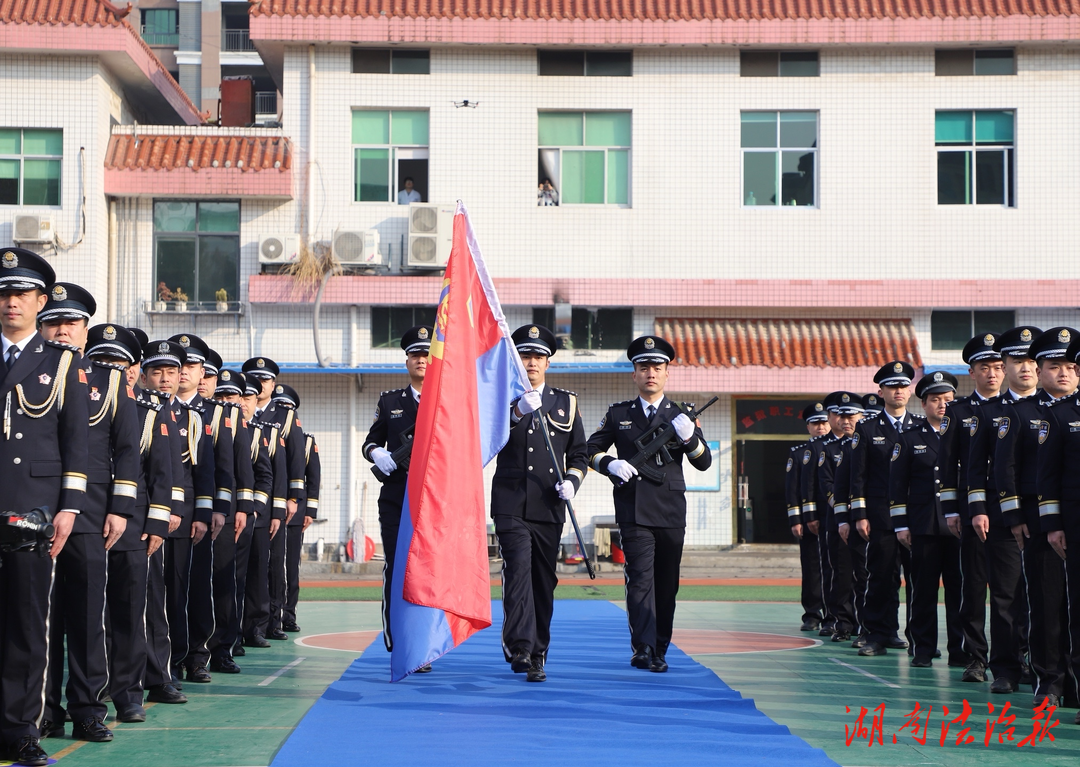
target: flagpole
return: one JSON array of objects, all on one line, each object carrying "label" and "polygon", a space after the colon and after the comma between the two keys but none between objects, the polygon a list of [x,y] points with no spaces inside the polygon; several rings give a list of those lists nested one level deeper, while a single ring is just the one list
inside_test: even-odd
[{"label": "flagpole", "polygon": [[[582,534],[571,503],[568,499],[565,502],[574,531],[585,562],[590,579],[596,580],[596,572],[585,547]],[[556,476],[559,482],[565,481],[559,461],[555,453],[544,418],[542,411],[540,417],[540,426],[549,454],[551,458]]]}]

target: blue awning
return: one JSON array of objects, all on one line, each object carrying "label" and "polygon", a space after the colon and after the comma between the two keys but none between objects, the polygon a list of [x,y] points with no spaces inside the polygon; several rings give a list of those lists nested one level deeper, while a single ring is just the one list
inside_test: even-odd
[{"label": "blue awning", "polygon": [[[322,368],[317,363],[291,363],[278,363],[281,375],[333,374],[403,375],[407,372],[404,363],[370,363],[354,365],[342,364],[333,364]],[[615,374],[632,372],[633,366],[629,361],[604,363],[590,362],[558,362],[552,361],[548,373],[553,374]],[[225,364],[225,367],[237,369],[241,367],[242,363]]]}]

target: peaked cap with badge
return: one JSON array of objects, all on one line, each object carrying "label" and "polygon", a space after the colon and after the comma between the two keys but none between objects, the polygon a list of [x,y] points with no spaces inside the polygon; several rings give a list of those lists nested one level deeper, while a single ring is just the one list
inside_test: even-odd
[{"label": "peaked cap with badge", "polygon": [[90,293],[80,286],[70,283],[57,282],[47,289],[47,303],[37,315],[37,322],[41,323],[52,320],[76,320],[81,319],[87,321],[96,313],[97,308],[96,301]]},{"label": "peaked cap with badge", "polygon": [[957,378],[949,372],[943,371],[927,371],[917,382],[915,392],[916,396],[922,399],[932,394],[951,391],[955,392],[957,388],[958,382]]},{"label": "peaked cap with badge", "polygon": [[158,366],[167,366],[180,367],[187,362],[187,351],[178,343],[166,340],[150,341],[143,348],[142,368],[146,369]]},{"label": "peaked cap with badge", "polygon": [[801,412],[801,418],[807,423],[812,423],[826,421],[828,417],[825,405],[821,402],[814,402],[807,405]]},{"label": "peaked cap with badge", "polygon": [[142,346],[136,336],[129,329],[117,324],[100,324],[89,328],[85,356],[90,357],[109,357],[126,359],[129,364],[137,364],[142,358]]},{"label": "peaked cap with badge", "polygon": [[1015,357],[1027,357],[1029,349],[1034,339],[1043,332],[1040,328],[1033,326],[1018,326],[999,335],[994,345],[995,349],[1004,357],[1010,356]]},{"label": "peaked cap with badge", "polygon": [[512,339],[519,353],[541,354],[550,357],[557,351],[558,343],[556,336],[547,328],[541,325],[529,324],[520,327],[512,333]]},{"label": "peaked cap with badge", "polygon": [[271,359],[267,357],[254,357],[247,360],[242,367],[242,372],[246,375],[261,379],[271,379],[276,378],[279,374],[279,369],[277,364]]},{"label": "peaked cap with badge", "polygon": [[171,342],[177,343],[185,350],[186,356],[186,364],[191,363],[206,363],[210,354],[209,346],[198,336],[191,334],[178,334],[167,339]]},{"label": "peaked cap with badge", "polygon": [[1001,353],[995,346],[999,335],[989,332],[976,335],[965,344],[962,353],[962,360],[969,365],[981,361],[994,361],[1003,359]]},{"label": "peaked cap with badge", "polygon": [[1052,328],[1045,331],[1033,340],[1028,350],[1028,356],[1038,361],[1045,359],[1066,359],[1067,351],[1072,342],[1080,336],[1080,331],[1070,327],[1061,326]]},{"label": "peaked cap with badge", "polygon": [[426,353],[430,349],[432,333],[431,328],[426,326],[414,326],[405,332],[402,336],[400,345],[407,355],[416,352],[422,352]]},{"label": "peaked cap with badge", "polygon": [[36,289],[43,292],[55,282],[55,272],[46,260],[34,252],[22,248],[13,247],[0,250],[0,292],[9,291],[16,291],[20,292]]},{"label": "peaked cap with badge", "polygon": [[648,335],[633,340],[628,346],[626,354],[632,363],[669,363],[675,359],[675,350],[669,342],[658,336]]},{"label": "peaked cap with badge", "polygon": [[911,364],[899,360],[895,360],[887,363],[880,368],[875,375],[873,381],[880,386],[897,387],[909,386],[914,378],[915,370]]}]

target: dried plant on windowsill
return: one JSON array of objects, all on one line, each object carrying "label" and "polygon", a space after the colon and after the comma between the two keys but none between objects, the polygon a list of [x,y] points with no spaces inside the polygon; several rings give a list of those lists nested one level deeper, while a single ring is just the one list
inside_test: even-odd
[{"label": "dried plant on windowsill", "polygon": [[316,243],[314,249],[305,242],[300,247],[296,261],[283,268],[280,273],[292,276],[291,294],[294,299],[303,296],[311,298],[327,275],[341,274],[343,270],[334,257],[331,248],[323,243]]}]

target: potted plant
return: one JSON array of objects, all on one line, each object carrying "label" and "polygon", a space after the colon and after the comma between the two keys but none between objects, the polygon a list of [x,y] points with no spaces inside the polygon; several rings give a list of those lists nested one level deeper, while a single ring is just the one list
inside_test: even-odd
[{"label": "potted plant", "polygon": [[185,313],[188,311],[188,297],[181,287],[178,287],[174,292],[175,308],[176,312]]},{"label": "potted plant", "polygon": [[216,308],[218,312],[228,312],[228,294],[225,288],[215,291],[216,303]]},{"label": "potted plant", "polygon": [[175,299],[173,293],[167,286],[163,280],[157,287],[157,300],[154,305],[154,311],[159,312],[165,312],[167,309],[167,303]]}]

